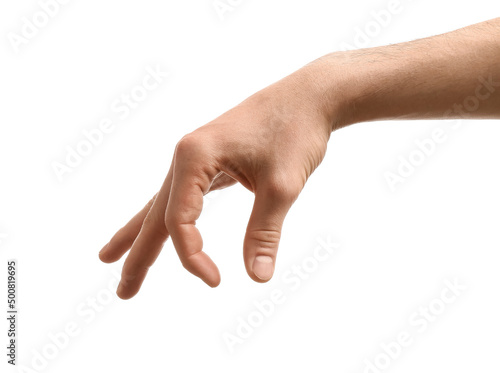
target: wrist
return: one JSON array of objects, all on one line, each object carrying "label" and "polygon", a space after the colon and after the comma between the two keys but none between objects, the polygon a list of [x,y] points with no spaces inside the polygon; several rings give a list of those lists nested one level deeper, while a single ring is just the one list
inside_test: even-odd
[{"label": "wrist", "polygon": [[309,93],[314,99],[317,104],[317,108],[326,119],[329,126],[329,131],[332,132],[348,125],[363,121],[360,111],[364,106],[364,95],[359,93],[367,89],[366,82],[361,81],[361,72],[354,62],[349,60],[348,52],[338,52],[326,55],[310,63],[299,70],[304,76],[309,83]]},{"label": "wrist", "polygon": [[378,48],[363,50],[331,53],[320,58],[305,66],[315,83],[316,96],[322,111],[331,125],[331,131],[356,123],[389,119],[411,117],[411,104],[412,100],[406,89],[407,85],[413,74],[414,68],[412,60],[405,53],[382,51]]}]

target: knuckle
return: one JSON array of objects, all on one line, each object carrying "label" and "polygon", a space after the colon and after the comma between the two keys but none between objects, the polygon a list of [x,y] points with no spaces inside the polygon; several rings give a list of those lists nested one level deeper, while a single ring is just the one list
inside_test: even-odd
[{"label": "knuckle", "polygon": [[178,256],[183,267],[185,269],[189,272],[194,274],[195,273],[195,269],[194,264],[192,258],[194,254],[188,254],[186,255],[185,253],[177,251]]},{"label": "knuckle", "polygon": [[183,155],[190,154],[199,149],[201,143],[198,137],[193,132],[182,137],[179,141],[176,146],[175,153]]},{"label": "knuckle", "polygon": [[184,269],[191,273],[194,271],[192,263],[188,260],[184,259],[180,261]]},{"label": "knuckle", "polygon": [[268,182],[266,190],[267,197],[275,201],[283,203],[292,204],[297,198],[302,188],[287,177],[280,175],[274,175]]},{"label": "knuckle", "polygon": [[261,229],[255,230],[247,231],[247,238],[252,241],[258,248],[258,254],[265,255],[273,256],[274,257],[276,249],[278,248],[281,235],[280,231],[276,229]]},{"label": "knuckle", "polygon": [[165,218],[164,219],[164,225],[168,233],[179,234],[179,230],[184,223],[183,220],[182,215],[181,215],[177,213],[172,213],[174,214],[166,214]]}]

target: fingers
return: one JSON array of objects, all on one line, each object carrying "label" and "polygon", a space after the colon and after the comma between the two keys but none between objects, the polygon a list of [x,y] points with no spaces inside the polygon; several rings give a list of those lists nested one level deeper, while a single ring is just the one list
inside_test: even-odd
[{"label": "fingers", "polygon": [[154,202],[156,194],[144,207],[141,211],[136,214],[125,226],[121,228],[103,248],[99,254],[100,260],[106,263],[111,263],[118,260],[129,250],[140,231],[144,220]]},{"label": "fingers", "polygon": [[160,253],[163,246],[169,235],[164,222],[165,212],[169,197],[172,179],[172,166],[155,200],[145,218],[139,233],[133,243],[130,253],[125,262],[122,271],[122,275],[120,283],[118,287],[117,294],[121,299],[129,299],[136,295],[140,288],[146,276],[149,269],[154,263]]},{"label": "fingers", "polygon": [[[195,226],[203,208],[203,196],[210,191],[234,184],[237,181],[228,175],[220,172],[220,167],[214,159],[212,150],[204,146],[207,141],[194,140],[193,136],[186,136],[177,146],[172,164],[162,187],[157,195],[124,227],[118,232],[100,253],[101,259],[108,262],[117,260],[131,247],[129,255],[124,264],[121,281],[117,291],[118,296],[123,299],[129,299],[138,292],[150,268],[157,258],[165,242],[170,235],[179,257],[184,267],[212,287],[218,286],[220,282],[220,273],[213,261],[203,251],[203,242],[199,231]],[[288,211],[300,192],[286,177],[273,176],[261,178],[254,190],[256,195],[253,209],[246,232],[244,246],[244,258],[247,271],[251,278],[258,282],[267,282],[273,276],[283,221]]]},{"label": "fingers", "polygon": [[[140,231],[147,214],[150,210],[157,195],[156,193],[151,200],[123,227],[117,232],[115,234],[107,244],[103,247],[99,253],[99,259],[105,263],[112,263],[117,261],[129,250]],[[209,192],[211,191],[223,189],[235,184],[237,181],[223,172],[220,175],[216,176],[211,185]]]},{"label": "fingers", "polygon": [[295,189],[284,181],[274,181],[256,190],[254,205],[246,232],[244,244],[244,258],[246,270],[251,278],[258,282],[267,282],[273,276],[281,233],[283,222],[288,211],[298,195],[300,189]]},{"label": "fingers", "polygon": [[202,252],[203,242],[200,233],[195,226],[197,220],[201,213],[203,204],[203,196],[209,189],[212,181],[218,173],[213,167],[207,166],[208,160],[202,156],[203,152],[197,150],[198,144],[186,137],[177,146],[175,159],[172,188],[165,218],[165,222],[179,257],[184,267],[190,272],[201,279],[211,287],[217,286],[220,282],[220,275],[216,266],[206,253]]},{"label": "fingers", "polygon": [[[101,251],[99,255],[103,262],[109,263],[119,260],[130,248],[130,253],[125,262],[122,272],[122,277],[117,292],[118,296],[123,299],[129,299],[138,293],[149,269],[155,262],[169,234],[166,228],[166,212],[171,190],[174,165],[173,161],[169,172],[159,193],[153,197],[143,209],[137,214],[121,229],[116,233],[110,241]],[[219,271],[207,256],[202,252],[198,255],[193,255],[184,261],[185,267],[192,267],[197,274],[201,268],[201,278],[211,286],[216,286],[220,281]],[[237,182],[228,175],[222,173],[213,177],[210,186],[205,192],[224,188]],[[201,236],[199,236],[200,243],[193,246],[202,248]],[[205,256],[211,264],[207,267]],[[179,170],[182,166],[182,162],[179,162]],[[182,248],[180,252],[186,252]],[[195,263],[191,266],[187,263]],[[181,228],[181,238],[183,233]]]}]

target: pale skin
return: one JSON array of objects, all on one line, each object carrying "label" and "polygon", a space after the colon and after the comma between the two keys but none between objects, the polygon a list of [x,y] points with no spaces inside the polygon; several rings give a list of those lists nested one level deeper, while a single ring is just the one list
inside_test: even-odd
[{"label": "pale skin", "polygon": [[160,190],[137,215],[116,233],[100,253],[101,261],[108,263],[115,262],[130,250],[122,271],[122,278],[117,291],[119,298],[128,299],[137,294],[150,268],[170,236],[184,268],[213,288],[221,282],[219,269],[203,250],[202,237],[195,224],[202,211],[203,196],[213,190],[225,188],[238,182],[256,195],[243,244],[244,263],[248,274],[256,282],[269,282],[274,272],[282,227],[286,215],[312,173],[320,164],[325,154],[330,134],[339,128],[359,122],[384,120],[473,118],[500,119],[500,18],[441,35],[406,43],[355,51],[333,53],[310,63],[294,73],[258,92],[219,117],[182,138],[177,145],[170,169]]}]

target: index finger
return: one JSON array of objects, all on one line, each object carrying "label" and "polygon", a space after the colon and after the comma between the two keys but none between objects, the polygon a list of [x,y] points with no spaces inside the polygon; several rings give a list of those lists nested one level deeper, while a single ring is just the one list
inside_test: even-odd
[{"label": "index finger", "polygon": [[[176,150],[172,184],[165,219],[166,225],[181,262],[186,269],[212,287],[218,286],[220,282],[220,274],[217,267],[207,254],[202,251],[203,243],[201,235],[195,224],[201,213],[203,205],[203,195],[209,191],[211,183],[219,171],[212,165],[196,150],[198,147],[185,140],[181,140]],[[192,154],[197,152],[198,156]]]}]

